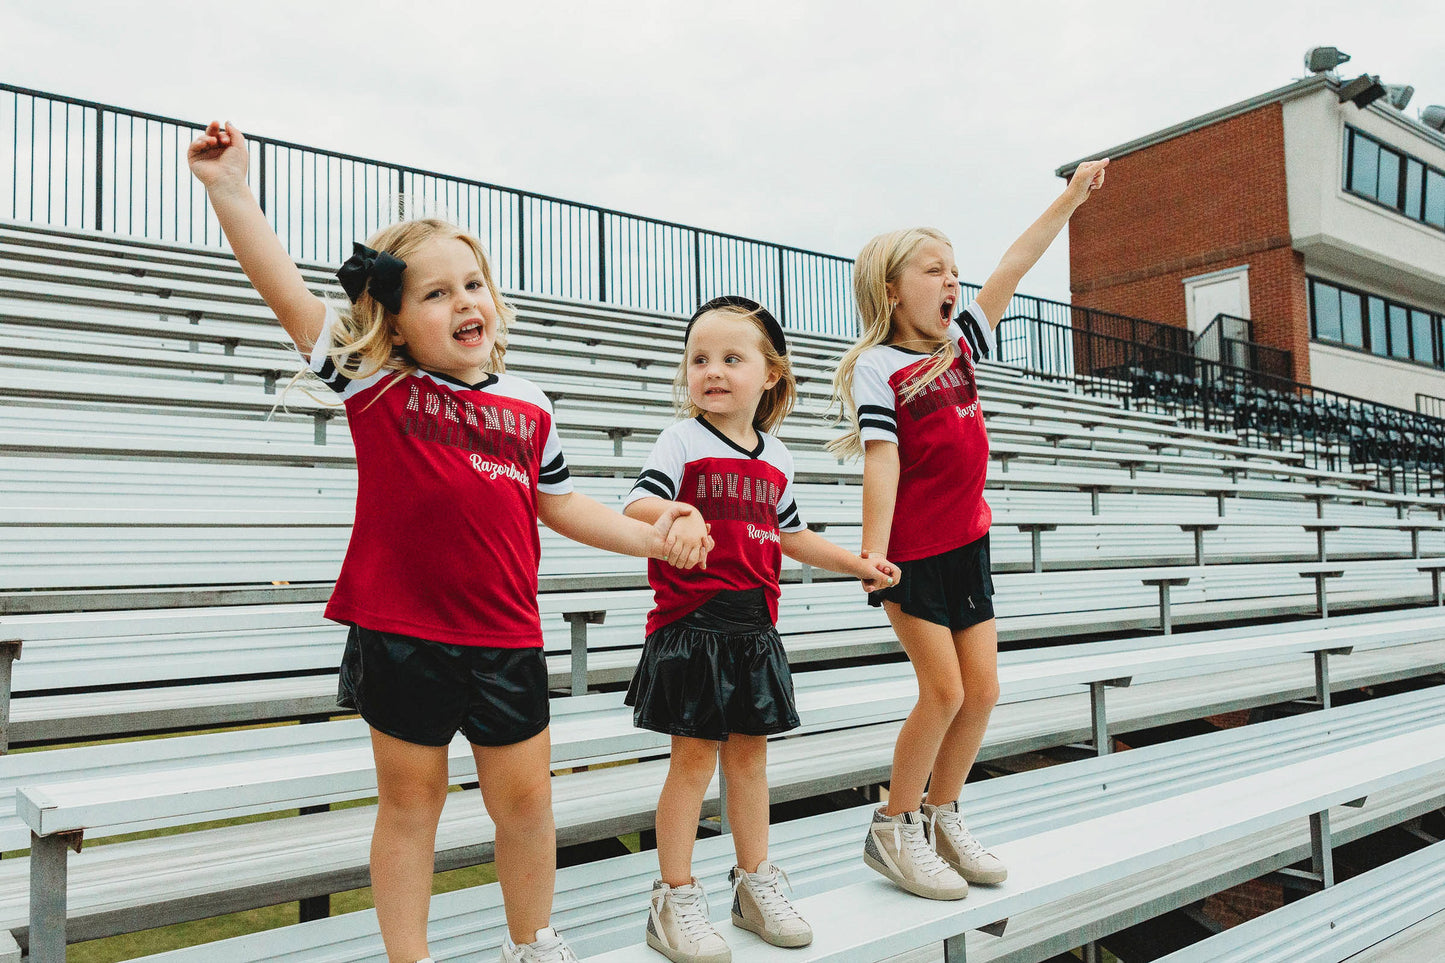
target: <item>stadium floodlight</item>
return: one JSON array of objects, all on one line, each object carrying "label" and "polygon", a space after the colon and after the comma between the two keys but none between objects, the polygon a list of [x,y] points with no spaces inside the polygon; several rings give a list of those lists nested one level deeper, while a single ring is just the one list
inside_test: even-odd
[{"label": "stadium floodlight", "polygon": [[1304,58],[1306,69],[1312,73],[1324,73],[1332,70],[1351,59],[1350,55],[1333,46],[1323,46],[1307,49]]},{"label": "stadium floodlight", "polygon": [[1445,106],[1439,105],[1429,105],[1420,114],[1420,121],[1427,126],[1445,132]]},{"label": "stadium floodlight", "polygon": [[1339,102],[1351,101],[1357,108],[1363,109],[1387,93],[1386,88],[1380,82],[1378,76],[1363,74],[1342,86],[1338,92]]},{"label": "stadium floodlight", "polygon": [[1412,85],[1386,85],[1388,101],[1392,107],[1398,110],[1404,110],[1415,92]]}]

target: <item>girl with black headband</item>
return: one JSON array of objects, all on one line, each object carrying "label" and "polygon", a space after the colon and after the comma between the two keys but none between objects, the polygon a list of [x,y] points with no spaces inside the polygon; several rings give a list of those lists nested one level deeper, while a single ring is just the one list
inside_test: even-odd
[{"label": "girl with black headband", "polygon": [[702,801],[719,761],[728,786],[727,811],[736,850],[732,922],[778,946],[807,946],[813,933],[782,891],[783,872],[767,859],[769,798],[766,775],[766,737],[799,726],[786,654],[776,631],[781,556],[861,579],[867,589],[893,584],[898,573],[882,556],[864,560],[807,530],[794,500],[792,455],[772,433],[793,407],[797,392],[781,327],[764,307],[743,297],[722,297],[706,303],[690,320],[675,385],[678,405],[686,419],[662,432],[627,500],[624,514],[649,523],[684,505],[698,510],[676,522],[695,539],[710,525],[715,544],[704,566],[683,570],[649,562],[649,579],[655,595],[642,654],[626,698],[637,726],[672,735],[670,769],[657,806],[656,831],[661,877],[653,886],[646,942],[675,963],[727,963],[730,948],[708,919],[702,888],[692,874],[691,858]]},{"label": "girl with black headband", "polygon": [[350,626],[339,682],[339,705],[357,711],[370,726],[380,796],[371,850],[372,893],[389,963],[428,963],[427,926],[436,830],[449,785],[448,747],[459,730],[471,745],[483,801],[495,824],[495,863],[510,931],[502,943],[502,963],[574,963],[573,953],[549,925],[556,868],[555,828],[551,809],[548,680],[538,608],[539,518],[556,532],[601,549],[687,566],[705,559],[710,540],[701,526],[675,527],[697,509],[674,505],[643,525],[573,491],[549,401],[538,387],[502,370],[510,318],[480,243],[453,225],[432,219],[387,226],[357,250],[337,274],[352,304],[339,312],[311,292],[246,186],[247,147],[238,129],[213,123],[189,147],[189,167],[203,185],[240,265],[318,377],[342,399],[356,452],[359,488],[352,538],[325,615]]}]

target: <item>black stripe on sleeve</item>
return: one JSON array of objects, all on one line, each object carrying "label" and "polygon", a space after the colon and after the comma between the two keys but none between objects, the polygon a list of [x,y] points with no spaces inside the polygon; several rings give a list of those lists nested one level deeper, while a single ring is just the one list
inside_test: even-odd
[{"label": "black stripe on sleeve", "polygon": [[321,368],[316,372],[318,376],[330,389],[339,394],[344,393],[349,380],[342,375],[335,364],[333,358],[328,354],[324,358]]},{"label": "black stripe on sleeve", "polygon": [[799,519],[799,514],[795,503],[791,502],[784,509],[778,512],[778,524],[780,528],[787,527],[791,527],[798,523]]},{"label": "black stripe on sleeve", "polygon": [[874,429],[881,430],[893,435],[897,436],[897,428],[894,423],[868,418],[866,419],[860,419],[859,424],[860,431],[864,429]]},{"label": "black stripe on sleeve", "polygon": [[676,498],[675,486],[671,478],[664,473],[654,469],[645,469],[640,473],[638,481],[639,485],[645,479],[649,479],[660,489],[663,497],[670,500]]},{"label": "black stripe on sleeve", "polygon": [[986,359],[990,357],[986,335],[982,330],[976,318],[971,311],[965,311],[961,319],[963,323],[961,327],[975,357]]},{"label": "black stripe on sleeve", "polygon": [[673,496],[650,478],[641,478],[633,485],[633,491],[642,490],[661,498],[668,500],[672,500]]},{"label": "black stripe on sleeve", "polygon": [[858,413],[861,419],[864,416],[877,416],[896,423],[896,413],[891,409],[883,406],[873,405],[862,405],[858,407]]},{"label": "black stripe on sleeve", "polygon": [[544,474],[539,474],[538,484],[557,484],[570,478],[570,471],[564,464],[560,469]]}]

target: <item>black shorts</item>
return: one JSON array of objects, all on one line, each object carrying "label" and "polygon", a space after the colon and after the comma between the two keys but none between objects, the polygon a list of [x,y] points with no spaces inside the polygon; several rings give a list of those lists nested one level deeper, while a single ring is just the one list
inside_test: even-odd
[{"label": "black shorts", "polygon": [[980,538],[961,547],[921,559],[894,563],[902,572],[898,585],[868,594],[869,605],[878,606],[884,601],[896,602],[904,613],[957,631],[993,619],[995,615],[992,600],[994,590],[990,568],[989,535]]},{"label": "black shorts", "polygon": [[448,644],[353,626],[350,630],[339,674],[338,706],[357,711],[369,725],[387,735],[422,746],[447,746],[459,730],[475,746],[503,746],[519,743],[543,731],[549,723],[548,676],[542,648],[506,648]]},{"label": "black shorts", "polygon": [[723,741],[732,733],[763,736],[788,731],[800,725],[786,654],[771,619],[763,589],[720,592],[698,609],[649,635],[624,702],[634,707],[635,726],[666,734]]}]

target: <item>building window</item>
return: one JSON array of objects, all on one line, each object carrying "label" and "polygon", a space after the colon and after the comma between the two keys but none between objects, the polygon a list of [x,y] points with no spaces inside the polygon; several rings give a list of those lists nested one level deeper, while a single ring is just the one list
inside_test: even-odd
[{"label": "building window", "polygon": [[1416,158],[1394,150],[1355,128],[1346,126],[1346,151],[1345,190],[1389,208],[1414,220],[1445,230],[1445,173]]},{"label": "building window", "polygon": [[1312,277],[1308,284],[1312,337],[1316,340],[1370,352],[1379,356],[1411,361],[1438,368],[1445,367],[1445,316]]},{"label": "building window", "polygon": [[1427,169],[1425,177],[1424,212],[1424,221],[1445,230],[1445,174],[1433,169]]}]

